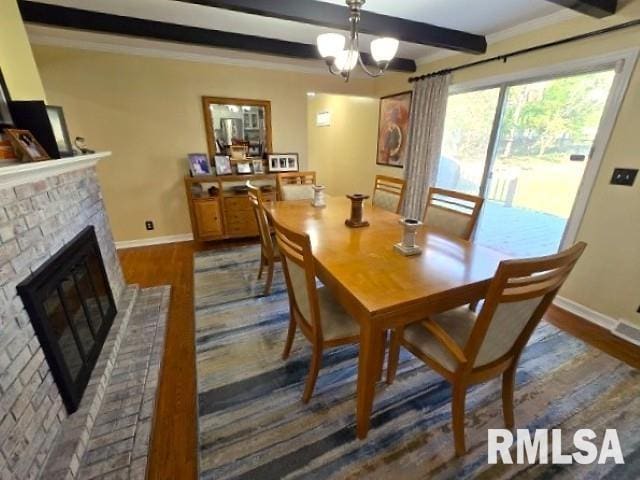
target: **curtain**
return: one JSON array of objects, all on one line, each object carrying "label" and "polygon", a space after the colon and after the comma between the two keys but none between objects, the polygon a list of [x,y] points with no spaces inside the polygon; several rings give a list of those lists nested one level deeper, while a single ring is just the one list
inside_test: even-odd
[{"label": "curtain", "polygon": [[423,219],[426,203],[426,195],[430,186],[435,183],[441,151],[449,87],[451,74],[431,76],[414,82],[409,127],[407,156],[404,171],[406,186],[402,214],[407,218]]}]

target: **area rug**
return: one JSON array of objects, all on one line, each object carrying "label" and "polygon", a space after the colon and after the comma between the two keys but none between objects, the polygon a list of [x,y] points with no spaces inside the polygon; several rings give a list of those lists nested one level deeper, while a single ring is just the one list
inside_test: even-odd
[{"label": "area rug", "polygon": [[487,429],[504,427],[498,379],[472,388],[467,397],[466,433],[468,452],[463,458],[455,458],[450,423],[451,389],[446,381],[403,351],[397,378],[393,385],[378,384],[370,433],[364,442],[355,436],[355,400],[358,347],[343,347],[325,351],[315,392],[308,406],[300,401],[311,355],[308,342],[298,334],[288,362],[281,359],[288,320],[288,301],[282,273],[278,265],[271,296],[261,296],[263,284],[257,280],[259,247],[252,246],[201,253],[195,255],[195,291],[200,479],[316,479],[391,478],[395,479],[502,478],[640,478],[640,377],[639,372],[545,323],[540,324],[524,353],[518,368],[515,411],[517,428],[562,428],[564,452],[574,452],[573,433],[580,428],[594,429],[601,443],[605,428],[617,428],[626,464],[584,465],[487,465]]}]

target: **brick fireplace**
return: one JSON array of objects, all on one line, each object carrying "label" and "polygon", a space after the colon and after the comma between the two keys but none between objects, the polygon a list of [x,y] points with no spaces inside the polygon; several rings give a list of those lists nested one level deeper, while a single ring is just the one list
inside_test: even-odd
[{"label": "brick fireplace", "polygon": [[88,226],[94,227],[109,283],[116,303],[123,292],[125,284],[103,202],[95,168],[96,162],[109,154],[96,155],[44,162],[0,167],[0,478],[35,478],[40,475],[67,416],[63,401],[25,307],[15,287]]}]

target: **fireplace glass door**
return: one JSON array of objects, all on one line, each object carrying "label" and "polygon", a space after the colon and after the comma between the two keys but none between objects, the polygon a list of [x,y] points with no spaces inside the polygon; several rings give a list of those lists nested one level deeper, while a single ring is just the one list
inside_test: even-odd
[{"label": "fireplace glass door", "polygon": [[28,278],[17,287],[22,298],[68,411],[72,412],[76,410],[116,313],[115,305],[93,227],[88,227]]}]

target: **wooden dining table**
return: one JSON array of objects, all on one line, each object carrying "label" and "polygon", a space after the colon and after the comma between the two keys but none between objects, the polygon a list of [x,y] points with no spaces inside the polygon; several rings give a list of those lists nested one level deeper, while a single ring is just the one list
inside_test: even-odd
[{"label": "wooden dining table", "polygon": [[416,242],[422,249],[422,254],[406,257],[394,251],[393,245],[401,241],[402,227],[399,222],[400,216],[369,204],[365,206],[364,215],[370,226],[352,229],[344,224],[350,213],[350,200],[342,197],[327,197],[326,208],[314,208],[308,200],[273,202],[265,207],[272,220],[294,230],[307,233],[311,241],[317,275],[350,315],[358,321],[360,326],[360,347],[358,365],[356,419],[358,438],[365,438],[369,430],[376,383],[380,380],[381,359],[384,355],[386,332],[390,329],[420,320],[426,317],[482,299],[500,261],[506,259],[506,255],[472,242],[457,239],[440,231],[423,226],[418,230]]}]

